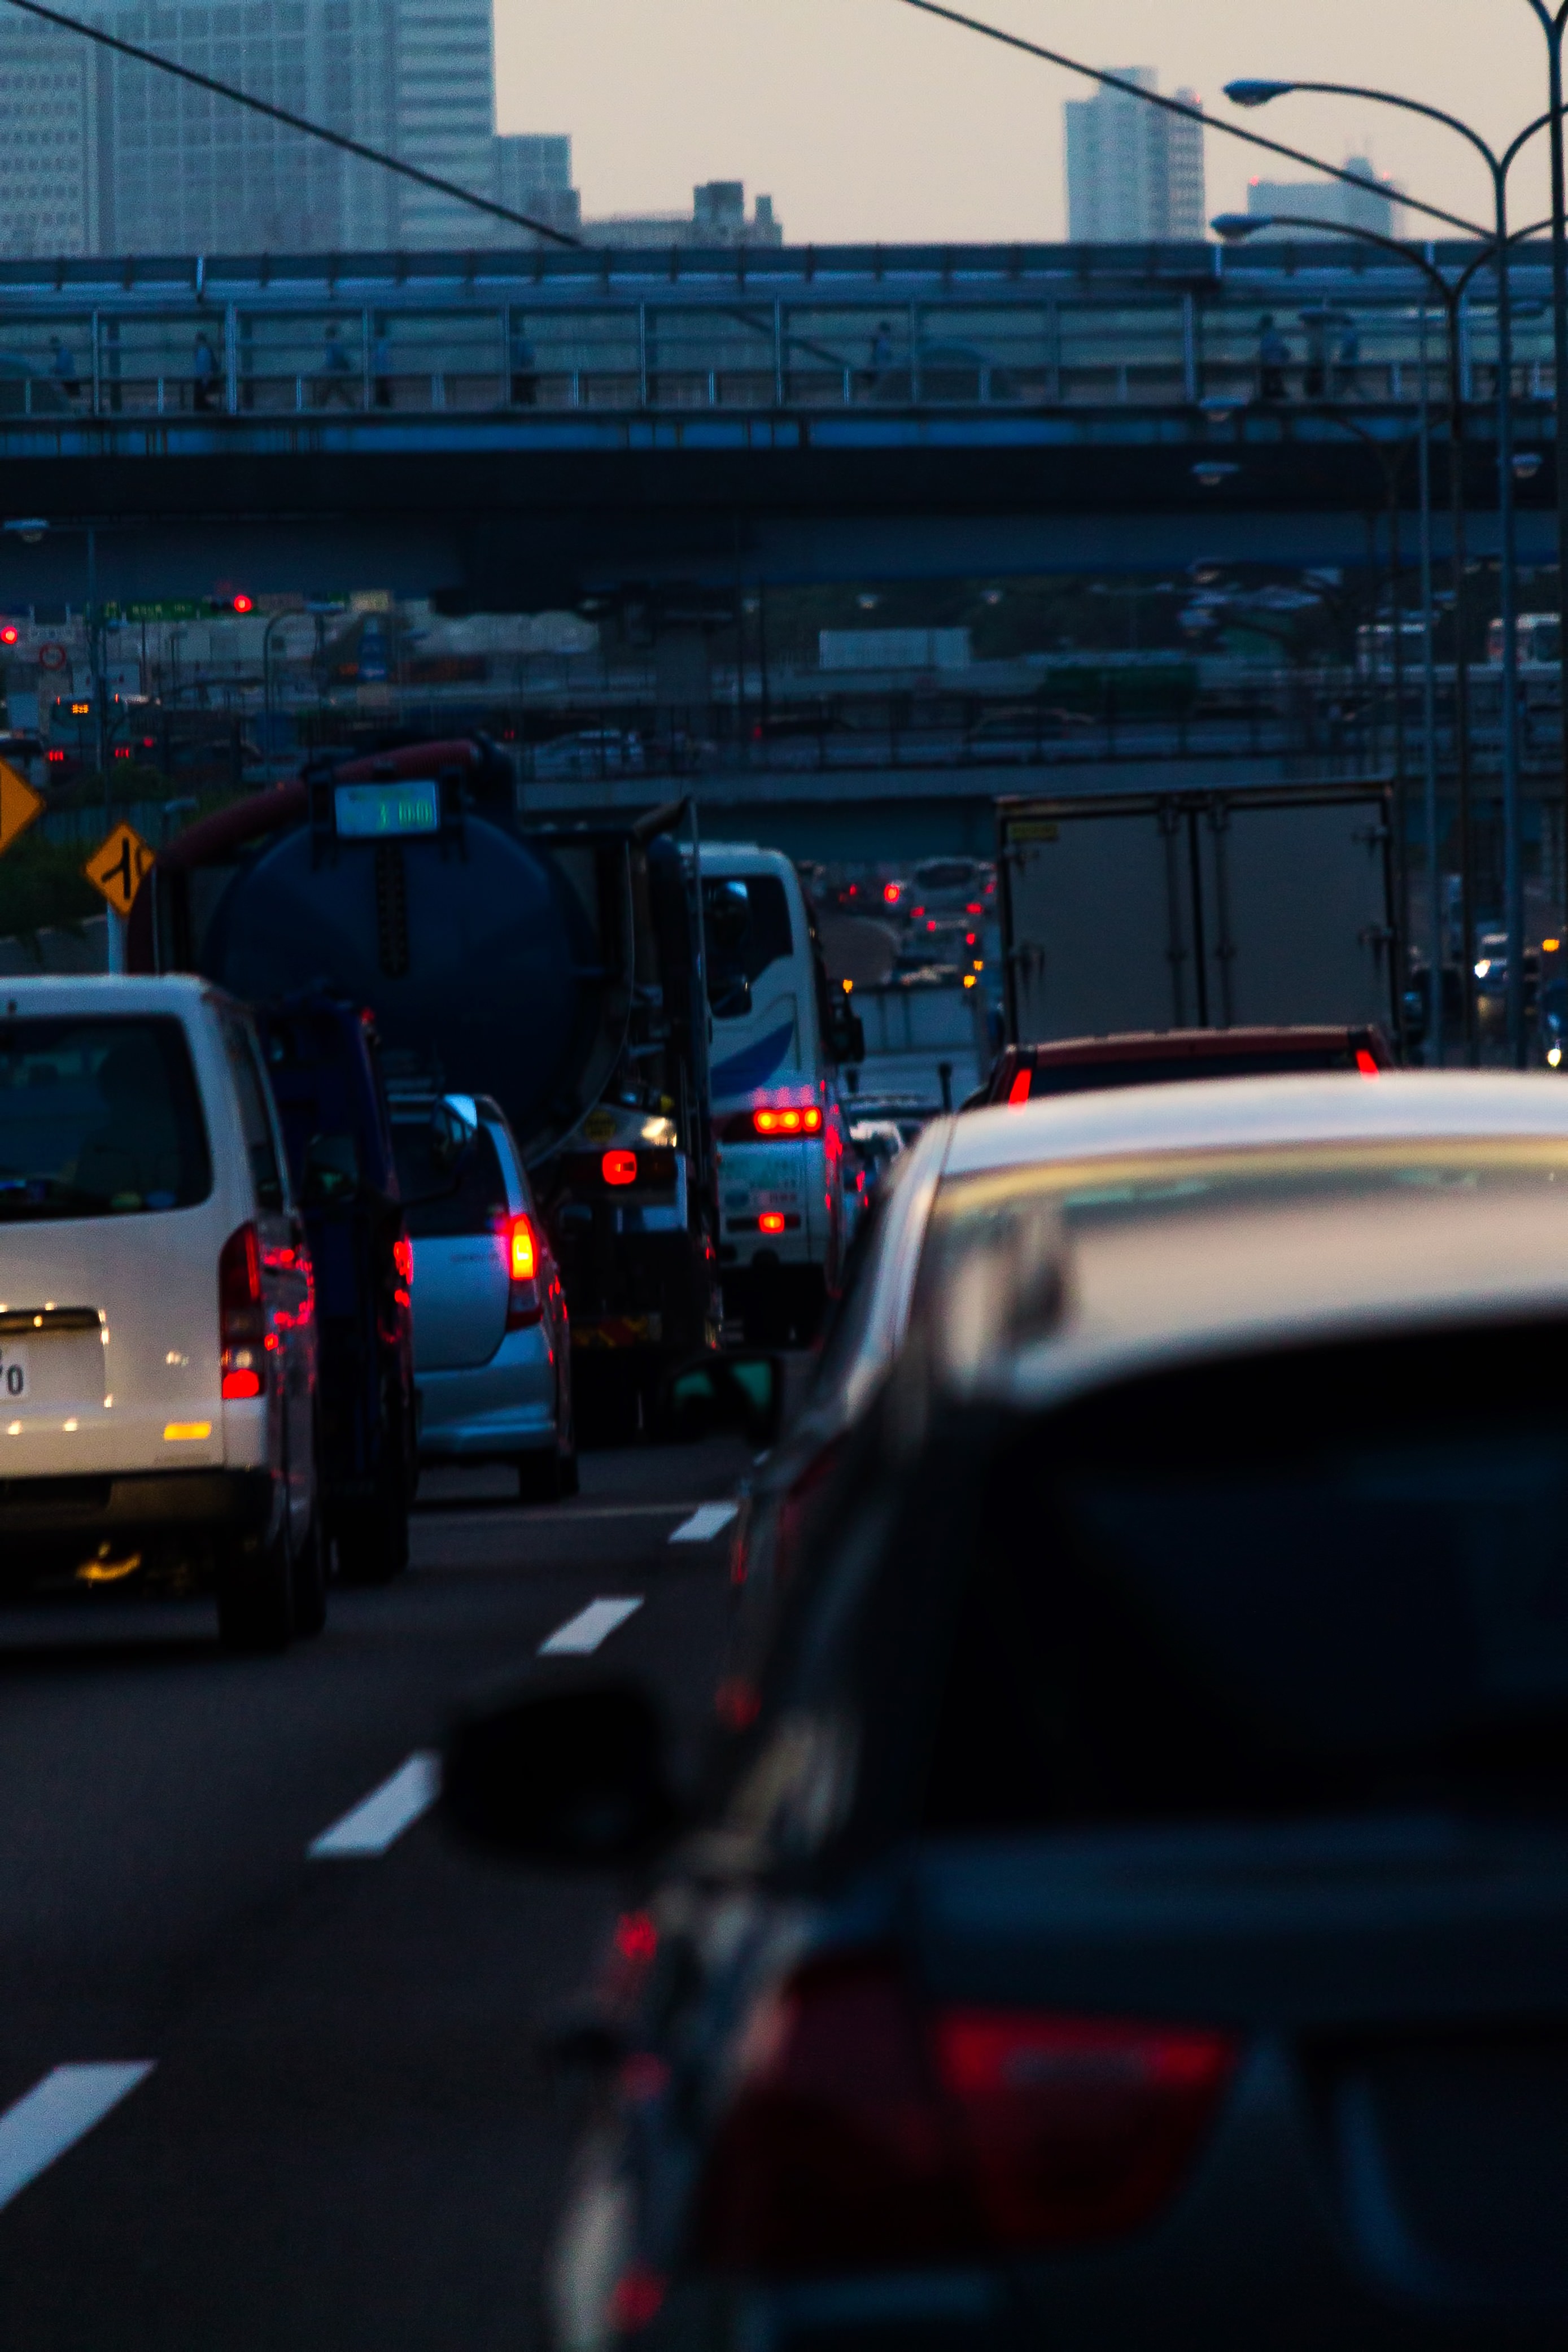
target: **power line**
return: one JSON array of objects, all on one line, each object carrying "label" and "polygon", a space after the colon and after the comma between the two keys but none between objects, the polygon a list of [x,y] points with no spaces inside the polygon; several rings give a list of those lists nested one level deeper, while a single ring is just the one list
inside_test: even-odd
[{"label": "power line", "polygon": [[[1387,186],[1347,168],[1330,164],[1314,156],[1222,119],[1207,114],[1203,109],[1143,88],[1110,71],[1093,68],[1059,52],[941,4],[941,0],[900,0],[900,4],[977,34],[1171,113],[1310,168],[1388,201],[1390,193]],[[1396,201],[1476,237],[1488,238],[1492,233],[1466,219],[1402,193]],[[30,5],[30,0],[13,0],[13,5]]]},{"label": "power line", "polygon": [[72,18],[34,0],[8,0],[6,4],[37,18],[162,72],[484,213],[570,247],[580,247],[582,240],[550,225],[520,213],[437,175],[114,35],[102,28]]}]

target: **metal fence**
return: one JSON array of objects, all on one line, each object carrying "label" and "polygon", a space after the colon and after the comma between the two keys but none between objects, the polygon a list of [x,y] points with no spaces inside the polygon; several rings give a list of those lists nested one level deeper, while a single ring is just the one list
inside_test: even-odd
[{"label": "metal fence", "polygon": [[[550,266],[413,274],[404,262],[362,263],[355,283],[319,261],[196,268],[184,288],[126,264],[120,285],[88,285],[82,262],[46,289],[21,281],[16,263],[0,271],[0,414],[40,418],[495,412],[498,410],[1159,406],[1269,398],[1280,404],[1414,401],[1420,392],[1423,342],[1429,394],[1444,398],[1443,322],[1414,271],[1331,242],[1218,258],[1216,249],[1176,248],[1139,268],[1067,248],[1035,248],[1017,265],[998,248],[968,269],[940,268],[887,247],[873,268],[857,257],[779,256],[769,276],[671,269],[661,283],[658,257],[643,257],[643,268]],[[1516,388],[1522,396],[1553,396],[1545,263],[1531,248],[1516,262]],[[1495,300],[1483,272],[1463,304],[1460,352],[1469,398],[1495,391]],[[1266,383],[1260,355],[1266,331],[1282,341]]]}]

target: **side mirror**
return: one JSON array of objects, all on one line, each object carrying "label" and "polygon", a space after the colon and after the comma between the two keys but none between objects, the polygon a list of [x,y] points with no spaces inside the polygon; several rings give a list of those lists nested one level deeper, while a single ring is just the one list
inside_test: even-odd
[{"label": "side mirror", "polygon": [[536,1690],[461,1721],[449,1737],[444,1761],[442,1807],[448,1823],[467,1841],[518,1861],[589,1871],[639,1862],[678,1829],[681,1814],[667,1782],[663,1727],[648,1693],[632,1685],[601,1684],[562,1690]]},{"label": "side mirror", "polygon": [[672,1442],[694,1442],[720,1433],[739,1433],[758,1451],[776,1444],[782,1420],[785,1394],[784,1367],[778,1357],[760,1355],[705,1356],[674,1370],[665,1380],[659,1401],[657,1424],[660,1433]]},{"label": "side mirror", "polygon": [[361,1176],[357,1146],[352,1135],[339,1133],[317,1133],[307,1144],[302,1169],[301,1197],[305,1207],[325,1207],[353,1198],[360,1187]]},{"label": "side mirror", "polygon": [[848,998],[841,994],[831,1001],[827,1026],[827,1046],[830,1056],[838,1066],[864,1062],[866,1051],[863,1024],[852,1009]]}]

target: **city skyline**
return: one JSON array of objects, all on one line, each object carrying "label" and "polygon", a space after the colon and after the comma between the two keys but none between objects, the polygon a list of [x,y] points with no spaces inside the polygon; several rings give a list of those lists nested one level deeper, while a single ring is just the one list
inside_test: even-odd
[{"label": "city skyline", "polygon": [[[585,212],[592,216],[685,206],[695,182],[721,174],[772,193],[793,240],[1064,237],[1062,102],[1092,95],[1092,85],[884,0],[580,0],[565,13],[537,0],[497,0],[497,67],[500,127],[570,130]],[[1242,119],[1223,100],[1223,82],[1245,75],[1367,80],[1469,115],[1482,134],[1505,141],[1545,104],[1544,46],[1525,0],[1396,0],[1375,14],[1350,0],[1310,0],[1266,23],[1242,0],[1192,0],[1178,21],[1152,0],[988,0],[973,12],[1103,68],[1130,58],[1155,67],[1164,89],[1195,87],[1213,120],[1239,120],[1334,163],[1355,152],[1416,194],[1480,220],[1489,203],[1483,172],[1452,133],[1364,103],[1301,97]],[[1209,210],[1246,210],[1249,180],[1295,177],[1297,169],[1210,131],[1206,141]],[[1545,210],[1545,141],[1515,174],[1520,220]]]}]

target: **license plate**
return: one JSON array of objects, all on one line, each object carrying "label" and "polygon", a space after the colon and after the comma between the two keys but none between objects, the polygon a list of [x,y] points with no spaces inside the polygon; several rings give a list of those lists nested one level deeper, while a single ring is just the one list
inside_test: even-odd
[{"label": "license plate", "polygon": [[25,1350],[7,1342],[0,1341],[0,1402],[9,1403],[24,1400],[28,1392],[28,1359]]}]

